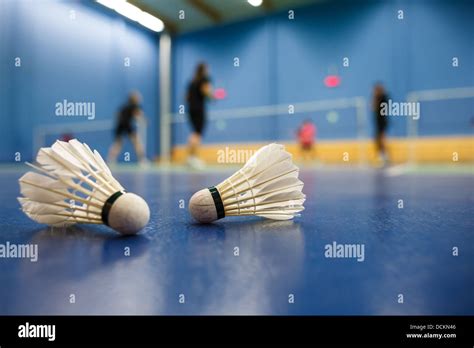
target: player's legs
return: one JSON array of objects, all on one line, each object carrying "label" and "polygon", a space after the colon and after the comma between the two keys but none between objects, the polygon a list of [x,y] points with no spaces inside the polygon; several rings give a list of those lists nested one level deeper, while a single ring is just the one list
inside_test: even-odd
[{"label": "player's legs", "polygon": [[377,139],[377,143],[378,149],[380,153],[385,153],[386,148],[385,141],[385,134],[384,132],[380,132],[378,135]]},{"label": "player's legs", "polygon": [[199,147],[201,143],[201,134],[198,133],[194,131],[194,132],[191,133],[188,140],[188,145],[189,155],[192,156],[197,156],[197,154]]},{"label": "player's legs", "polygon": [[137,155],[137,157],[139,162],[143,162],[146,161],[144,148],[139,136],[138,136],[137,132],[132,132],[128,134],[131,142]]},{"label": "player's legs", "polygon": [[196,167],[203,167],[203,162],[199,160],[198,155],[199,148],[201,144],[202,137],[202,133],[204,126],[204,110],[194,110],[190,112],[190,120],[193,130],[188,139],[188,162],[191,166]]},{"label": "player's legs", "polygon": [[304,162],[313,160],[313,144],[311,143],[302,143],[301,145],[301,149],[302,159]]},{"label": "player's legs", "polygon": [[114,141],[109,150],[109,151],[107,159],[109,163],[115,163],[118,155],[121,150],[122,146],[122,139],[123,127],[120,126],[122,125],[118,125],[115,131],[114,140]]},{"label": "player's legs", "polygon": [[388,160],[386,148],[386,140],[385,133],[384,129],[379,129],[377,132],[375,141],[378,154],[379,157],[382,162],[386,163]]}]

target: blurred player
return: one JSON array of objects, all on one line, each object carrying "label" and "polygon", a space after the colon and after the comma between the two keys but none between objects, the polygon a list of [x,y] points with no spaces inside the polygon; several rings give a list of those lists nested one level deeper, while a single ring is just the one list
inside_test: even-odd
[{"label": "blurred player", "polygon": [[60,140],[64,142],[68,142],[73,139],[75,138],[75,137],[72,132],[68,131],[67,131],[60,136]]},{"label": "blurred player", "polygon": [[192,132],[188,140],[188,150],[189,154],[188,161],[189,165],[195,168],[201,168],[205,165],[198,157],[198,152],[206,122],[206,99],[213,99],[212,88],[208,74],[207,64],[201,62],[197,67],[193,78],[188,87],[186,99],[188,104],[189,119],[192,127]]},{"label": "blurred player", "polygon": [[316,135],[316,127],[312,120],[306,119],[299,128],[297,133],[298,139],[299,144],[301,149],[302,158],[305,162],[308,159],[313,161],[315,139]]},{"label": "blurred player", "polygon": [[376,132],[375,137],[375,142],[379,158],[383,163],[384,165],[388,163],[388,157],[386,147],[386,140],[385,136],[388,123],[388,117],[381,114],[381,103],[388,103],[388,97],[385,90],[384,86],[379,81],[374,85],[373,94],[372,105],[372,109],[374,113],[375,129]]},{"label": "blurred player", "polygon": [[115,139],[109,151],[108,160],[110,163],[114,163],[122,147],[122,140],[124,135],[129,138],[133,145],[138,158],[139,163],[142,165],[148,163],[144,152],[144,148],[139,137],[134,123],[137,121],[146,122],[141,107],[142,96],[137,92],[131,92],[128,98],[128,102],[121,108],[118,114],[117,122],[115,130]]}]

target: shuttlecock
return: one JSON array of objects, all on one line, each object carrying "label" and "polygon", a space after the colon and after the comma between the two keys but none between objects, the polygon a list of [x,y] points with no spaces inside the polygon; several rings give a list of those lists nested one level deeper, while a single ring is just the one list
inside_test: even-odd
[{"label": "shuttlecock", "polygon": [[88,145],[73,139],[68,142],[56,141],[50,148],[40,148],[36,160],[38,165],[28,164],[39,172],[28,171],[19,180],[21,194],[25,197],[18,198],[23,210],[27,216],[38,222],[54,226],[65,226],[77,223],[96,224],[104,224],[123,234],[134,234],[140,231],[149,221],[150,211],[146,202],[136,194],[126,192],[120,183],[112,176],[111,172],[100,155],[96,150],[92,151]]},{"label": "shuttlecock", "polygon": [[198,222],[208,223],[227,216],[249,216],[254,215],[277,220],[287,220],[291,219],[304,209],[303,204],[306,196],[302,193],[303,182],[298,179],[299,169],[293,164],[291,154],[286,151],[283,145],[275,144],[270,144],[259,149],[247,162],[241,169],[218,185],[197,192],[190,198],[189,209],[191,214]]}]

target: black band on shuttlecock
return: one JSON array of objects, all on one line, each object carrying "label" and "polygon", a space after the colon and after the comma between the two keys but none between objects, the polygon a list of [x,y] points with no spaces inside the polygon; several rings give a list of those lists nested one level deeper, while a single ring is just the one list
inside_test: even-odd
[{"label": "black band on shuttlecock", "polygon": [[214,201],[217,213],[217,217],[218,219],[226,217],[225,216],[225,212],[223,202],[221,198],[220,194],[216,187],[213,186],[208,188],[211,194]]},{"label": "black band on shuttlecock", "polygon": [[125,191],[120,191],[116,192],[107,199],[102,209],[101,217],[104,224],[108,226],[108,216],[113,204],[119,197],[125,193]]}]

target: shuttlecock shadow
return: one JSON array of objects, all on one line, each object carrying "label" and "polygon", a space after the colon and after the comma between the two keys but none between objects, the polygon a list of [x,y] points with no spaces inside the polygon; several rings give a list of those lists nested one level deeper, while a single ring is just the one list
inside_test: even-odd
[{"label": "shuttlecock shadow", "polygon": [[186,229],[189,234],[190,238],[199,238],[203,236],[207,238],[211,237],[215,237],[217,239],[225,239],[225,224],[217,222],[219,223],[207,223],[209,224],[193,223],[189,224]]},{"label": "shuttlecock shadow", "polygon": [[[304,234],[299,223],[291,220],[279,221],[262,219],[258,217],[239,221],[239,218],[218,222],[225,232],[225,241],[211,240],[211,247],[206,244],[200,239],[194,239],[189,252],[193,254],[193,261],[196,269],[213,281],[213,292],[215,296],[204,304],[201,310],[202,314],[220,315],[225,314],[268,314],[273,310],[271,304],[277,302],[280,297],[294,291],[300,291],[291,284],[301,284],[306,250]],[[289,308],[282,304],[279,310],[283,313],[287,312]]]},{"label": "shuttlecock shadow", "polygon": [[260,220],[254,221],[253,228],[257,228],[261,231],[274,232],[288,232],[295,231],[299,230],[299,223],[293,220],[285,220],[281,221],[277,220]]},{"label": "shuttlecock shadow", "polygon": [[44,228],[40,229],[34,234],[33,238],[37,241],[53,238],[63,239],[66,238],[86,239],[95,240],[105,240],[117,238],[121,238],[122,236],[117,234],[117,233],[108,229],[93,227],[95,226],[73,225],[72,226],[58,227],[51,226]]},{"label": "shuttlecock shadow", "polygon": [[278,231],[282,232],[286,232],[299,229],[299,223],[293,220],[270,220],[259,217],[242,218],[240,217],[231,217],[226,219],[226,221],[221,221],[205,224],[194,222],[188,225],[193,232],[210,233],[217,233],[224,234],[228,232],[230,233],[238,231],[239,232],[252,231],[250,232],[261,231],[274,232]]},{"label": "shuttlecock shadow", "polygon": [[[61,250],[69,250],[71,255],[82,254],[82,258],[87,258],[87,261],[81,261],[85,268],[90,270],[102,266],[102,265],[120,261],[124,262],[130,259],[138,257],[144,254],[150,241],[143,235],[126,236],[120,235],[113,231],[106,230],[105,228],[97,228],[86,226],[73,225],[68,227],[50,227],[39,230],[33,234],[30,242],[38,244],[43,258],[54,258],[61,254],[65,254]],[[63,255],[64,259],[68,259],[68,255]]]},{"label": "shuttlecock shadow", "polygon": [[[28,315],[98,313],[105,312],[115,313],[117,304],[113,301],[114,295],[109,298],[100,296],[101,289],[106,289],[110,293],[120,293],[124,291],[135,291],[135,285],[143,280],[142,275],[138,270],[147,265],[150,240],[146,235],[138,235],[132,238],[125,238],[112,231],[108,233],[100,228],[89,228],[89,226],[73,226],[66,228],[44,228],[33,231],[28,239],[22,241],[30,244],[37,245],[37,263],[26,260],[14,259],[15,264],[9,278],[8,284],[10,291],[16,291],[9,304],[16,314],[20,313]],[[81,305],[76,307],[69,302],[69,295],[74,293]],[[121,300],[118,306],[127,306],[125,302]],[[128,279],[122,283],[121,279]],[[58,300],[62,298],[66,301]]]}]

